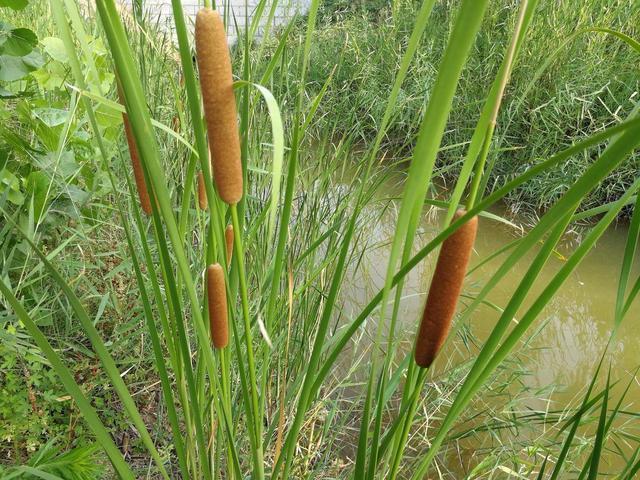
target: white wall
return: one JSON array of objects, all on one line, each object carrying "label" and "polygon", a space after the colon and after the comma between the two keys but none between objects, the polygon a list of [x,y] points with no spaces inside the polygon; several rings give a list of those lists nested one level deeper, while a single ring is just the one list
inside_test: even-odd
[{"label": "white wall", "polygon": [[[277,26],[285,24],[296,12],[305,13],[312,0],[279,0],[276,9],[274,24]],[[216,3],[220,6],[224,6],[228,4],[233,14],[229,13],[231,18],[234,14],[238,26],[242,29],[247,22],[245,16],[245,6],[250,18],[259,0],[218,0]],[[173,29],[171,0],[145,0],[145,9],[153,19],[159,16],[161,24],[165,24],[168,29]],[[192,26],[196,13],[203,3],[203,0],[182,0],[183,7],[188,24]],[[263,15],[263,19],[267,16],[273,2],[268,0]],[[228,30],[230,41],[235,41],[235,28],[229,28]],[[123,0],[123,3],[130,5],[132,0]],[[234,25],[233,20],[229,24]]]}]

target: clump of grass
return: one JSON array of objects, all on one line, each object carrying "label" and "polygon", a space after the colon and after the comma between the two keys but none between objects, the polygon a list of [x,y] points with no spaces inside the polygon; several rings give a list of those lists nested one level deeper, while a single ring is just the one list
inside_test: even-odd
[{"label": "clump of grass", "polygon": [[[432,363],[446,339],[449,333],[475,241],[478,225],[478,217],[474,217],[465,223],[449,237],[443,243],[432,279],[416,341],[415,360],[420,367],[428,368]],[[454,215],[454,220],[461,218],[467,211],[460,210]]]},{"label": "clump of grass", "polygon": [[[539,2],[527,42],[514,70],[497,123],[501,124],[489,152],[489,160],[496,167],[482,187],[487,191],[498,188],[528,169],[539,159],[547,157],[578,140],[609,126],[615,117],[624,118],[634,107],[640,85],[637,74],[638,52],[620,39],[602,32],[586,31],[589,27],[611,28],[637,39],[638,23],[631,20],[640,16],[640,3],[622,0],[584,2],[578,9],[574,2]],[[319,110],[319,120],[312,126],[317,137],[324,138],[336,131],[353,135],[363,145],[370,145],[375,136],[388,93],[388,80],[396,69],[412,29],[420,2],[404,1],[391,2],[328,2],[312,48],[313,62],[309,72],[311,96],[331,78]],[[439,154],[436,173],[443,181],[455,183],[466,145],[480,113],[477,99],[485,95],[498,69],[501,56],[496,54],[496,45],[505,43],[518,11],[511,0],[500,0],[488,11],[475,43],[476,55],[471,56],[462,75],[460,93],[455,99],[443,143],[448,148]],[[434,3],[432,18],[422,39],[410,76],[404,84],[394,112],[394,120],[382,144],[386,159],[404,159],[416,144],[418,120],[424,112],[425,100],[433,89],[438,66],[455,19],[457,2],[438,1]],[[531,215],[549,209],[588,168],[593,158],[582,154],[526,183],[506,197],[512,212]],[[635,153],[590,193],[582,207],[587,209],[618,199],[630,184],[629,180],[640,167],[640,155]],[[286,82],[276,95],[285,99],[289,94]],[[289,41],[292,45],[300,41],[303,31],[296,32]],[[536,77],[547,60],[551,63]],[[296,63],[286,66],[295,72]]]},{"label": "clump of grass", "polygon": [[243,178],[235,96],[234,97],[231,63],[224,24],[218,12],[209,8],[203,8],[197,13],[195,27],[195,38],[198,68],[211,155],[212,168],[218,193],[221,199],[232,205],[238,203],[242,197],[243,189]]}]

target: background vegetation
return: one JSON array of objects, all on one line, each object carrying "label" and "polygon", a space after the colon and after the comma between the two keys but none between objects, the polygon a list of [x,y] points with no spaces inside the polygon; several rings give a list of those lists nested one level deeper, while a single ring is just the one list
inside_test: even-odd
[{"label": "background vegetation", "polygon": [[[637,53],[614,37],[589,30],[595,27],[609,28],[637,38],[640,7],[637,2],[596,0],[587,2],[540,2],[524,49],[519,56],[499,115],[497,133],[488,158],[496,167],[486,186],[491,192],[528,169],[534,163],[588,135],[602,130],[630,113],[637,100],[639,88]],[[361,147],[373,141],[389,95],[389,81],[396,69],[412,30],[420,2],[357,1],[324,1],[312,49],[309,82],[310,95],[318,92],[331,76],[331,81],[319,109],[318,119],[314,125],[316,135],[326,140],[331,135],[349,135]],[[457,176],[482,105],[479,101],[489,89],[502,60],[501,48],[508,40],[517,12],[517,1],[501,0],[493,3],[484,20],[463,73],[443,142],[448,148],[439,154],[437,175],[445,189]],[[387,159],[407,161],[416,139],[418,129],[446,42],[454,21],[458,1],[438,1],[435,6],[407,80],[403,85],[383,147]],[[512,212],[531,215],[551,206],[586,169],[592,158],[586,155],[568,160],[559,168],[539,176],[509,194],[507,202]],[[580,208],[592,208],[620,197],[640,167],[640,159],[636,153],[594,190]],[[280,89],[274,84],[278,98],[286,98],[291,91],[286,84]],[[293,49],[299,40],[294,31],[289,44]],[[293,76],[297,73],[293,62],[286,67]],[[622,216],[628,216],[631,210],[625,209]]]}]

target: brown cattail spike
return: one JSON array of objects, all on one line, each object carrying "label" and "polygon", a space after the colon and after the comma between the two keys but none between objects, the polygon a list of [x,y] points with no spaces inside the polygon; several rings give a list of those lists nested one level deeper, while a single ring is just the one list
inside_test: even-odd
[{"label": "brown cattail spike", "polygon": [[201,210],[205,210],[208,208],[208,204],[206,191],[203,172],[201,170],[198,174],[198,205]]},{"label": "brown cattail spike", "polygon": [[[449,332],[460,294],[475,240],[478,224],[477,217],[473,217],[446,239],[442,246],[432,280],[419,330],[416,341],[415,358],[417,365],[426,368],[430,366],[447,337]],[[459,219],[467,212],[460,209],[455,215],[454,219]]]},{"label": "brown cattail spike", "polygon": [[227,302],[224,273],[222,268],[218,263],[207,266],[207,295],[211,337],[214,347],[220,349],[226,347],[228,343],[228,329]]},{"label": "brown cattail spike", "polygon": [[237,204],[243,195],[243,177],[240,152],[240,143],[230,57],[224,25],[218,12],[209,8],[203,8],[196,14],[195,33],[196,53],[211,155],[215,184],[220,198],[228,204]]},{"label": "brown cattail spike", "polygon": [[[127,140],[136,185],[142,210],[147,215],[152,215],[152,208],[149,193],[146,184],[138,150],[127,113],[122,113],[123,119],[125,135]],[[124,104],[124,97],[118,85],[118,93],[122,104]]]},{"label": "brown cattail spike", "polygon": [[232,225],[227,225],[225,232],[226,249],[227,259],[227,264],[230,265],[232,260],[234,241],[234,230]]}]

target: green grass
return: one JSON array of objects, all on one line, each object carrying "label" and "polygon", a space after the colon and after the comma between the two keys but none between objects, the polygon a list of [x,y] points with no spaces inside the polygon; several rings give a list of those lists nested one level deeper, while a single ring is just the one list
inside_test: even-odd
[{"label": "green grass", "polygon": [[[637,38],[639,26],[632,20],[640,14],[638,3],[621,0],[612,2],[539,2],[525,46],[514,68],[499,115],[497,131],[489,152],[489,162],[495,162],[495,170],[485,183],[489,192],[525,171],[534,163],[611,124],[629,113],[637,101],[638,79],[636,74],[639,52],[613,35],[583,30],[592,27],[609,28]],[[325,139],[337,131],[353,135],[359,144],[370,145],[375,137],[386,103],[390,79],[398,65],[411,32],[420,2],[396,1],[393,7],[387,2],[339,2],[326,2],[311,54],[315,60],[309,73],[310,89],[317,91],[331,75],[332,80],[319,111],[320,117],[312,134]],[[436,173],[448,187],[454,184],[466,151],[465,147],[478,119],[482,104],[478,101],[485,96],[502,61],[502,51],[515,22],[517,2],[504,0],[492,5],[475,40],[473,54],[465,66],[442,145],[452,147],[439,155]],[[425,100],[432,91],[440,60],[453,25],[455,8],[460,2],[436,2],[432,16],[393,113],[393,121],[382,146],[387,159],[406,160],[416,142],[419,121],[426,108]],[[507,203],[513,213],[531,215],[548,209],[586,169],[593,156],[586,154],[571,159],[560,168],[548,171],[507,195]],[[637,154],[632,156],[589,195],[581,208],[590,208],[619,198],[640,166]],[[288,88],[274,83],[277,97],[287,98]],[[547,60],[552,60],[533,84],[537,71]],[[290,42],[293,49],[301,33],[293,33]],[[287,69],[295,74],[295,65],[288,65]],[[629,210],[623,210],[623,216],[631,215]]]},{"label": "green grass", "polygon": [[[233,52],[247,190],[241,204],[230,208],[217,198],[213,182],[206,180],[209,211],[196,210],[195,173],[208,162],[206,136],[189,42],[176,0],[180,66],[164,37],[143,19],[122,21],[112,0],[97,0],[97,22],[80,20],[71,1],[52,0],[50,7],[34,4],[15,17],[45,35],[59,35],[69,58],[65,88],[43,93],[33,82],[33,99],[56,100],[70,113],[63,127],[43,137],[25,115],[14,130],[31,146],[47,146],[56,159],[82,139],[93,154],[72,176],[46,166],[41,170],[54,185],[90,191],[87,170],[104,179],[104,195],[92,191],[88,201],[69,196],[73,221],[57,207],[58,190],[45,197],[43,221],[33,220],[33,205],[2,202],[1,315],[7,319],[1,348],[11,348],[13,377],[21,361],[51,374],[55,395],[67,394],[74,400],[55,410],[32,382],[31,386],[53,420],[61,449],[96,458],[108,477],[133,478],[355,478],[455,478],[463,470],[472,478],[497,478],[508,469],[528,478],[567,474],[593,478],[605,468],[605,453],[624,462],[624,479],[638,470],[638,438],[616,379],[599,380],[600,367],[594,361],[594,380],[582,402],[526,412],[529,398],[548,399],[551,392],[509,388],[526,377],[525,359],[539,314],[624,208],[633,214],[621,272],[612,326],[621,324],[640,288],[632,270],[640,223],[637,195],[640,179],[628,169],[640,138],[640,121],[626,108],[578,134],[561,128],[573,113],[552,120],[537,142],[513,139],[501,129],[519,129],[534,117],[515,111],[513,95],[532,75],[533,54],[564,21],[544,16],[543,2],[521,2],[522,21],[516,29],[505,9],[486,1],[424,2],[418,16],[406,1],[344,16],[313,1],[310,17],[265,46],[253,45],[247,32]],[[406,276],[468,218],[518,194],[572,162],[580,163],[580,172],[547,203],[535,225],[508,249],[493,276],[464,302],[439,373],[421,370],[413,364],[409,339],[397,328]],[[210,347],[202,274],[207,263],[225,263],[223,230],[231,222],[236,232],[234,259],[227,278],[231,332],[230,347],[220,352]],[[342,295],[368,266],[362,259],[369,249],[368,228],[390,210],[397,213],[383,287],[357,306]],[[529,293],[578,209],[589,209],[604,184],[616,174],[625,180],[598,213],[584,239],[535,299]],[[157,201],[151,218],[141,217],[121,134],[112,72],[117,70],[148,182]],[[477,338],[469,319],[506,272],[523,263],[525,273],[507,305],[498,308],[495,326],[485,340]],[[17,425],[7,475],[34,475],[39,463],[31,451],[45,440]],[[416,250],[414,243],[425,205],[435,204],[451,215],[461,202],[469,214],[451,225],[445,221],[434,238]],[[632,47],[608,36],[593,44],[592,60],[615,44],[613,56],[623,64]],[[504,174],[495,153],[508,145],[505,155],[522,155],[531,168]],[[365,32],[366,48],[335,47],[335,30],[347,23],[356,40]],[[448,164],[453,194],[435,198],[433,185]],[[108,53],[97,58],[79,40],[88,32],[104,41]],[[6,164],[19,172],[24,159],[43,155],[13,148]],[[490,123],[512,64],[508,48],[516,59],[494,132]],[[340,101],[354,97],[344,79],[368,85],[355,93],[365,95],[348,107]],[[383,194],[401,167],[403,174],[397,199]],[[559,84],[530,90],[543,97]],[[601,14],[617,29],[615,10]],[[460,445],[469,450],[471,459],[455,457]],[[330,52],[337,69],[323,73]],[[577,69],[575,79],[600,80]],[[365,27],[373,21],[383,24],[376,34]],[[466,195],[470,180],[481,187]],[[82,447],[93,441],[103,453]],[[55,29],[41,19],[53,15]],[[41,461],[43,472],[58,474]],[[459,362],[449,348],[464,353]]]}]

